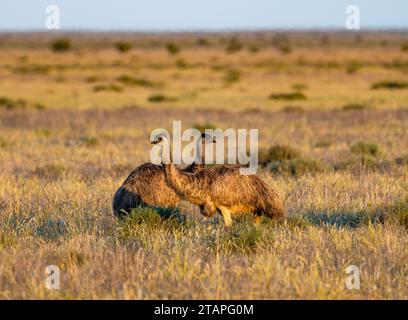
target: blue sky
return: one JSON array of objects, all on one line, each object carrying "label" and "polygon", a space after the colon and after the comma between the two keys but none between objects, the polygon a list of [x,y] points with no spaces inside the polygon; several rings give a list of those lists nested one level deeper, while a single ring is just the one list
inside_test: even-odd
[{"label": "blue sky", "polygon": [[346,6],[352,4],[358,5],[360,9],[361,29],[376,28],[408,28],[408,0],[307,0],[284,0],[278,1],[266,0],[143,0],[13,0],[2,0],[0,6],[0,31],[9,30],[45,30],[46,6],[52,4],[59,5],[61,13],[61,30],[124,30],[159,31],[230,30],[292,28],[300,29],[305,28],[344,28]]}]

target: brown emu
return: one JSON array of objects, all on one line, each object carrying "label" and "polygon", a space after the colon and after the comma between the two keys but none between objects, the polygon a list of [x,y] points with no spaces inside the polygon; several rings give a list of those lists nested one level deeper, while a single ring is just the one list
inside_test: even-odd
[{"label": "brown emu", "polygon": [[[176,208],[182,199],[179,196],[173,189],[169,187],[165,181],[165,174],[162,166],[156,165],[152,163],[144,163],[133,170],[116,192],[114,196],[112,204],[114,215],[120,218],[124,217],[133,209],[139,206],[154,206],[166,208]],[[201,163],[194,162],[181,171],[191,173],[201,171],[205,166],[204,162],[205,154],[205,144],[215,142],[211,136],[203,133],[199,141],[201,144]]]},{"label": "brown emu", "polygon": [[[278,193],[266,184],[261,178],[256,175],[242,175],[240,172],[240,166],[232,165],[220,165],[195,172],[184,172],[175,167],[171,162],[169,141],[165,135],[159,135],[150,143],[155,144],[160,143],[162,148],[162,161],[167,183],[180,197],[200,207],[202,215],[211,216],[218,212],[222,214],[226,227],[230,226],[232,223],[231,215],[242,213],[253,213],[258,221],[260,216],[263,214],[271,218],[285,217],[285,211],[283,202]],[[168,148],[165,153],[163,148]]]}]

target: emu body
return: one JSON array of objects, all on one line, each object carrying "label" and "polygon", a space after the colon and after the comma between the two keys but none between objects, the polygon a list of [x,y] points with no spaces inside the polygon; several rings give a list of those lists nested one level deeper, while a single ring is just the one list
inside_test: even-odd
[{"label": "emu body", "polygon": [[[277,192],[267,185],[261,178],[256,175],[242,175],[239,170],[240,166],[234,165],[220,165],[196,172],[184,172],[180,170],[172,164],[171,158],[163,159],[163,166],[167,184],[174,190],[179,197],[199,206],[202,214],[206,216],[211,216],[218,212],[222,214],[226,226],[230,226],[232,222],[231,216],[240,213],[251,213],[257,216],[265,215],[271,218],[283,217],[285,214],[284,204]],[[169,144],[167,137],[161,136],[151,143],[156,143]]]},{"label": "emu body", "polygon": [[[183,199],[166,183],[165,178],[164,167],[150,163],[144,163],[133,170],[116,192],[113,198],[112,204],[114,215],[120,218],[125,216],[133,209],[139,206],[156,206],[166,208],[176,208]],[[181,171],[192,173],[202,170],[206,165],[202,163],[192,163]],[[214,142],[212,138],[204,134],[200,137],[201,149],[201,159],[205,158],[204,145],[211,142]]]}]

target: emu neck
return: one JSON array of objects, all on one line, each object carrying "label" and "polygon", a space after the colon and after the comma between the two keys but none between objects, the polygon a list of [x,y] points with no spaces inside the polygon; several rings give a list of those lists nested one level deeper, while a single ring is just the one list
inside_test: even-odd
[{"label": "emu neck", "polygon": [[[196,204],[197,200],[194,195],[201,191],[196,187],[200,185],[197,180],[194,174],[188,174],[180,170],[172,163],[171,158],[171,149],[167,139],[163,145],[162,152],[162,160],[167,184],[177,193],[186,200]],[[167,158],[165,159],[164,157],[167,153]],[[167,145],[167,150],[165,149]]]},{"label": "emu neck", "polygon": [[204,169],[205,167],[205,151],[206,143],[204,139],[198,139],[196,143],[196,151],[197,149],[196,155],[196,159],[194,163],[193,164],[195,168]]},{"label": "emu neck", "polygon": [[180,170],[172,163],[168,164],[163,164],[167,183],[179,196],[193,204],[200,205],[202,202],[201,198],[196,197],[199,194],[201,194],[200,183],[194,173],[186,173]]},{"label": "emu neck", "polygon": [[168,164],[172,163],[172,158],[171,153],[170,142],[166,139],[165,139],[162,146],[161,151],[161,156],[163,165],[164,164]]}]

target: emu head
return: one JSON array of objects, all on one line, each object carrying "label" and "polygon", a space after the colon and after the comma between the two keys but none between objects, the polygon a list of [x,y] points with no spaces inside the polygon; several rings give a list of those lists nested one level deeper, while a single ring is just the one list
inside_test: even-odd
[{"label": "emu head", "polygon": [[204,132],[201,133],[201,138],[200,138],[203,144],[216,143],[216,137],[213,135],[208,134]]},{"label": "emu head", "polygon": [[161,144],[166,140],[164,139],[168,139],[168,138],[164,133],[160,133],[155,136],[154,137],[151,141],[151,144]]}]

